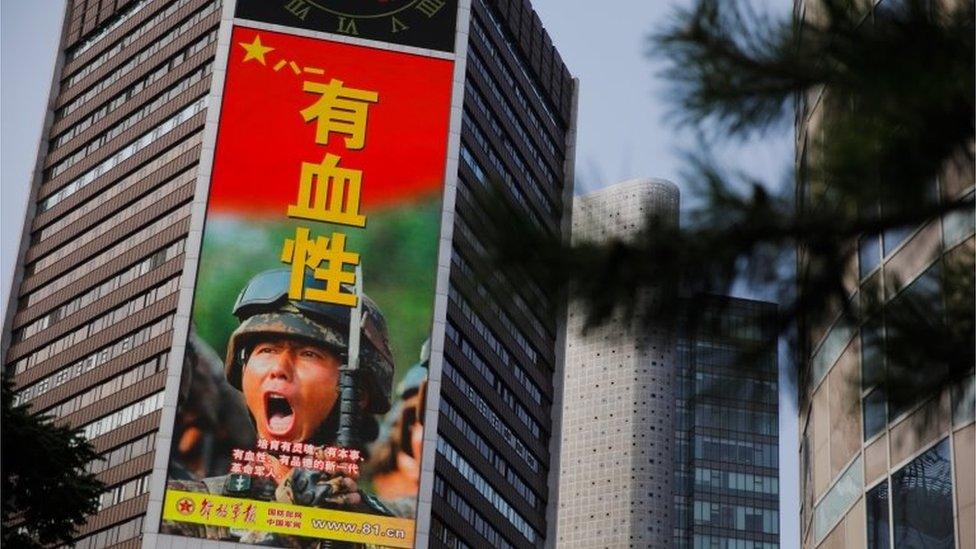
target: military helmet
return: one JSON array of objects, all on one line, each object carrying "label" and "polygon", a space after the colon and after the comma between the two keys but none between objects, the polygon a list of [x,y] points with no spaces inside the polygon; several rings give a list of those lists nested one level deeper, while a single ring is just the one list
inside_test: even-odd
[{"label": "military helmet", "polygon": [[[241,291],[234,305],[233,313],[241,323],[230,337],[225,362],[226,379],[234,387],[241,390],[241,372],[253,347],[254,339],[262,335],[282,335],[311,341],[335,353],[345,364],[348,360],[348,332],[352,308],[330,303],[290,299],[288,295],[292,269],[282,268],[262,272],[254,276]],[[368,412],[374,414],[386,413],[390,408],[394,364],[385,320],[378,306],[367,295],[362,295],[362,335],[359,356],[359,379],[368,397]],[[304,287],[320,286],[321,282],[306,272],[303,282]],[[353,293],[351,286],[342,285],[345,292]]]}]

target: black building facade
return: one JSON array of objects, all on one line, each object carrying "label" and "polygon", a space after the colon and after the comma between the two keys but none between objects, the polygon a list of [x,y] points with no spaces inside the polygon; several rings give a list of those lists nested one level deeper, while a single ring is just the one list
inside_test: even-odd
[{"label": "black building facade", "polygon": [[429,547],[542,547],[554,520],[546,514],[554,500],[549,475],[557,470],[559,396],[553,380],[561,378],[561,307],[556,296],[523,273],[507,273],[490,270],[481,237],[486,228],[506,220],[487,218],[478,196],[494,185],[516,211],[542,230],[567,235],[572,196],[572,159],[575,134],[575,84],[528,1],[521,0],[474,0],[471,6],[451,269]]},{"label": "black building facade", "polygon": [[779,547],[778,395],[775,304],[732,298],[708,298],[699,318],[687,323],[679,332],[677,343],[677,360],[674,505],[676,510],[673,547],[701,549],[775,549]]}]

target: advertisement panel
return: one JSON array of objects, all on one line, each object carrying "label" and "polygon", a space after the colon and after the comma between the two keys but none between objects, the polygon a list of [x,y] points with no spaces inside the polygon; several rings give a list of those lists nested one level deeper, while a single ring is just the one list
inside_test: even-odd
[{"label": "advertisement panel", "polygon": [[429,338],[432,321],[453,70],[453,61],[240,26],[233,27],[205,223],[171,448],[161,533],[285,547],[319,546],[322,539],[331,547],[412,547],[419,481]]}]

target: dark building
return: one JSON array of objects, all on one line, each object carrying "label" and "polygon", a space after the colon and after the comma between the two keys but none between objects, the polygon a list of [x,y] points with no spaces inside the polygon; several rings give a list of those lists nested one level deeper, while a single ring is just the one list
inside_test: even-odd
[{"label": "dark building", "polygon": [[537,227],[568,236],[568,220],[572,202],[572,152],[575,139],[575,84],[527,0],[493,1],[474,0],[471,7],[450,282],[431,525],[430,547],[542,547],[555,518],[546,516],[553,497],[549,471],[557,472],[558,424],[553,420],[561,406],[554,380],[562,377],[560,306],[554,295],[523,273],[505,273],[488,269],[480,239],[485,227],[503,220],[487,219],[476,195],[493,181],[502,183],[501,193]]},{"label": "dark building", "polygon": [[[181,278],[188,252],[192,205],[204,138],[207,103],[225,2],[217,0],[69,0],[19,257],[3,331],[3,367],[14,376],[18,400],[83,430],[106,460],[91,465],[108,488],[101,498],[99,513],[77,532],[77,547],[140,546],[142,531],[157,531],[157,519],[145,520],[151,494],[162,488],[162,475],[151,475],[167,385],[168,352],[183,320],[176,316]],[[503,273],[490,279],[472,274],[485,271],[480,228],[501,221],[486,218],[472,191],[499,183],[501,193],[535,225],[566,235],[572,180],[576,85],[527,0],[462,0],[460,13],[471,17],[459,25],[468,35],[447,321],[433,492],[422,493],[417,543],[438,547],[542,547],[550,530],[551,477],[559,451],[550,444],[558,428],[559,391],[554,382],[562,368],[560,305],[549,290],[524,279],[517,285]],[[423,524],[425,502],[432,499],[430,525]]]},{"label": "dark building", "polygon": [[708,299],[699,317],[683,326],[677,339],[674,506],[675,510],[674,547],[701,549],[774,549],[779,547],[778,392],[776,306],[770,303],[740,299],[715,297]]}]

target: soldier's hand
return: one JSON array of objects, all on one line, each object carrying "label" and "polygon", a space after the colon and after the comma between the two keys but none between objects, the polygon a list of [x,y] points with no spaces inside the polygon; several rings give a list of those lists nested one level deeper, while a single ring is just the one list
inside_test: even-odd
[{"label": "soldier's hand", "polygon": [[321,472],[309,469],[295,468],[279,486],[276,492],[276,499],[300,505],[318,507],[353,507],[362,504],[362,497],[358,490],[358,485],[355,480],[344,476],[327,476]]}]

